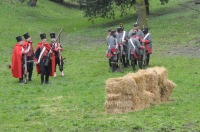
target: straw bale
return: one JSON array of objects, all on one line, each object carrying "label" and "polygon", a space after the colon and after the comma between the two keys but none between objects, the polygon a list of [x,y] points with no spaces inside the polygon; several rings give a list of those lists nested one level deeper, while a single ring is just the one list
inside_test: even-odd
[{"label": "straw bale", "polygon": [[170,96],[172,92],[172,91],[175,87],[176,86],[172,81],[167,79],[163,84],[161,88],[161,101],[166,102],[164,101],[169,101],[170,100]]},{"label": "straw bale", "polygon": [[107,94],[106,99],[107,101],[111,101],[116,100],[114,101],[119,100],[127,100],[131,99],[133,95],[129,94],[123,94],[123,96],[120,92],[119,94]]},{"label": "straw bale", "polygon": [[175,88],[175,84],[171,81],[166,78],[168,78],[168,74],[167,69],[166,69],[162,67],[155,67],[153,68],[149,68],[145,70],[140,70],[136,73],[130,73],[124,76],[125,77],[107,79],[106,84],[106,100],[105,104],[106,112],[111,113],[124,113],[132,111],[140,110],[148,107],[152,105],[153,104],[157,104],[161,102],[162,101],[168,101],[173,89]]},{"label": "straw bale", "polygon": [[122,87],[119,86],[122,86],[123,81],[122,83],[122,78],[111,78],[107,80],[106,83],[106,92],[109,94],[117,94],[122,92]]}]

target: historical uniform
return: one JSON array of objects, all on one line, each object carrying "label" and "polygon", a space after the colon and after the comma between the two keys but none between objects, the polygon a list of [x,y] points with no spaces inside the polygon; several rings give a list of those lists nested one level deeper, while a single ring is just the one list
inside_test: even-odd
[{"label": "historical uniform", "polygon": [[136,31],[136,36],[138,36],[140,41],[141,40],[144,38],[144,35],[141,29],[139,29],[139,27],[137,23],[135,23],[133,29],[130,30],[128,34],[128,37],[131,38],[132,37],[132,33]]},{"label": "historical uniform", "polygon": [[109,46],[108,47],[107,52],[107,56],[111,61],[111,63],[112,71],[115,72],[117,67],[117,54],[119,53],[116,37],[116,32],[117,31],[113,30],[111,31],[111,35],[108,41]]},{"label": "historical uniform", "polygon": [[122,36],[123,35],[122,32],[122,28],[121,27],[117,27],[116,37],[118,49],[119,49],[119,52],[117,56],[118,57],[118,61],[120,61],[120,63],[123,63],[122,57],[123,51]]},{"label": "historical uniform", "polygon": [[129,65],[128,54],[128,33],[124,30],[123,23],[120,23],[120,26],[122,30],[122,38],[121,39],[123,47],[123,51],[122,56],[124,67],[127,67]]},{"label": "historical uniform", "polygon": [[129,39],[128,44],[128,58],[131,62],[133,67],[133,70],[135,70],[135,61],[138,61],[139,67],[141,70],[142,68],[142,51],[144,48],[144,46],[141,46],[139,41],[136,35],[136,32],[133,32],[132,35],[133,36]]},{"label": "historical uniform", "polygon": [[55,33],[50,33],[51,40],[51,44],[50,45],[55,55],[55,67],[54,65],[55,68],[54,73],[54,77],[56,77],[56,67],[58,64],[59,68],[61,77],[62,76],[64,76],[63,66],[64,64],[63,59],[61,55],[61,53],[63,50],[62,45],[61,47],[60,43],[54,42],[56,41],[55,38]]},{"label": "historical uniform", "polygon": [[26,52],[26,51],[23,46],[23,43],[22,38],[23,37],[20,36],[16,37],[17,42],[14,47],[14,49],[12,55],[12,62],[10,67],[12,72],[12,76],[16,78],[19,78],[19,83],[23,83],[23,75],[24,71],[23,73],[24,69],[23,66],[24,62],[23,59],[24,55]]},{"label": "historical uniform", "polygon": [[24,44],[23,42],[23,46],[25,49],[29,49],[26,55],[27,61],[27,65],[28,77],[28,81],[32,81],[32,75],[33,67],[34,61],[33,63],[34,57],[34,49],[32,44],[34,43],[31,41],[31,38],[29,34],[27,33],[23,35],[25,39]]},{"label": "historical uniform", "polygon": [[[107,34],[106,41],[107,47],[109,47],[109,41],[111,34],[111,29],[109,29]],[[111,58],[107,56],[109,60],[109,67],[111,67]],[[108,50],[107,48],[106,54],[108,55]]]},{"label": "historical uniform", "polygon": [[150,33],[149,34],[148,29],[146,26],[146,29],[145,27],[143,31],[144,35],[143,42],[145,46],[146,58],[146,65],[150,64],[149,63],[150,57],[151,52],[152,54],[152,37]]},{"label": "historical uniform", "polygon": [[35,56],[35,60],[37,64],[36,67],[38,75],[39,74],[41,74],[41,84],[45,84],[44,83],[48,84],[49,82],[49,76],[54,76],[55,61],[55,57],[53,51],[52,53],[51,47],[47,41],[46,43],[46,34],[44,34],[46,33],[40,34],[40,36],[42,41],[38,43],[37,47],[36,48]]}]

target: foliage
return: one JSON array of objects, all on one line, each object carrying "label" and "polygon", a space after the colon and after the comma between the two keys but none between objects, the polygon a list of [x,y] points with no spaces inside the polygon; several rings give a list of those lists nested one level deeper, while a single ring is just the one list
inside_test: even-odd
[{"label": "foliage", "polygon": [[[136,2],[136,0],[84,0],[86,4],[85,12],[85,16],[87,17],[94,18],[98,17],[107,18],[115,18],[116,16],[116,11],[119,11],[119,9],[121,13],[120,15],[121,17],[127,14],[128,11],[130,11],[130,9]],[[169,0],[160,0],[161,4],[169,3],[168,2]],[[144,2],[147,3],[149,3],[148,0]]]},{"label": "foliage", "polygon": [[[127,31],[133,27],[133,19],[132,13],[122,19],[117,17],[115,21],[102,19],[98,18],[94,24],[90,24],[80,11],[64,7],[45,0],[40,0],[35,8],[29,8],[26,4],[12,3],[5,1],[0,1],[1,14],[0,33],[1,37],[0,44],[1,57],[0,58],[0,107],[0,131],[34,131],[81,131],[85,132],[90,131],[111,131],[115,132],[126,131],[200,131],[200,117],[199,112],[200,104],[199,91],[200,65],[199,67],[200,59],[192,54],[188,54],[189,51],[179,54],[178,50],[182,48],[199,48],[199,29],[200,21],[199,14],[192,10],[181,6],[180,4],[186,4],[191,5],[185,0],[177,0],[168,4],[164,7],[160,6],[157,0],[152,3],[152,15],[149,16],[149,21],[150,31],[153,36],[153,51],[150,66],[163,66],[167,68],[169,73],[169,79],[173,80],[177,86],[174,90],[172,96],[172,101],[140,111],[117,115],[105,113],[104,105],[105,99],[105,80],[109,78],[122,76],[132,71],[130,67],[121,72],[115,73],[110,72],[105,54],[106,45],[104,40],[106,35],[107,29],[118,26],[119,22],[123,20],[125,28]],[[24,33],[29,32],[33,40],[34,48],[40,40],[39,34],[44,32],[47,33],[47,41],[51,40],[48,35],[51,32],[57,32],[63,27],[61,39],[61,43],[64,48],[62,55],[66,58],[64,67],[65,75],[64,77],[59,76],[55,78],[50,78],[50,85],[41,85],[39,76],[34,72],[33,81],[25,85],[19,85],[17,79],[12,78],[10,70],[6,67],[10,64],[13,46],[16,42],[15,37]],[[198,9],[200,4],[192,7]],[[177,54],[170,54],[175,50]]]}]

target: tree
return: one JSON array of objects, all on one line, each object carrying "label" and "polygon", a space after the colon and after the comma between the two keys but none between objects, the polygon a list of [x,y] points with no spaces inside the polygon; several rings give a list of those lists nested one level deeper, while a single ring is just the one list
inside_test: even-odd
[{"label": "tree", "polygon": [[[148,15],[150,13],[149,8],[149,0],[84,0],[84,1],[86,4],[86,8],[84,9],[85,15],[85,16],[90,18],[90,19],[98,17],[107,18],[113,18],[114,20],[116,13],[115,15],[116,10],[120,10],[121,12],[121,17],[127,14],[128,9],[132,8],[133,6],[136,7],[137,12],[138,16],[138,19],[139,23],[143,25],[143,26],[147,25],[147,20],[146,15]],[[160,0],[161,4],[164,4],[168,2],[170,0]]]},{"label": "tree", "polygon": [[136,0],[136,2],[137,10],[136,8],[138,18],[139,26],[142,30],[146,25],[147,27],[147,23],[146,10],[145,1],[143,0]]}]

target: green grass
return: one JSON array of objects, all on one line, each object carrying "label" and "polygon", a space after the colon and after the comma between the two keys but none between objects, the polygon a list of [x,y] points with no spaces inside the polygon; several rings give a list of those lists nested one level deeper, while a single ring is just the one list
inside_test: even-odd
[{"label": "green grass", "polygon": [[[122,18],[118,18],[114,20],[97,19],[93,25],[83,17],[83,13],[77,10],[66,8],[45,0],[40,0],[36,8],[32,8],[28,7],[24,4],[12,3],[5,1],[0,2],[1,14],[0,33],[1,37],[0,42],[1,47],[0,68],[0,131],[7,131],[84,131],[113,131],[117,132],[126,131],[200,131],[200,117],[199,113],[200,105],[200,101],[199,97],[200,93],[200,74],[199,70],[200,59],[182,54],[178,55],[169,56],[168,51],[172,50],[174,46],[184,46],[193,47],[199,45],[199,25],[200,19],[197,12],[182,7],[177,3],[184,3],[188,0],[178,0],[172,3],[171,0],[166,6],[161,6],[158,0],[151,0],[151,9],[152,15],[149,16],[149,22],[150,30],[153,36],[154,51],[151,60],[151,67],[156,66],[163,66],[167,68],[169,73],[169,79],[175,82],[177,86],[172,93],[172,101],[151,107],[140,111],[123,114],[107,114],[104,107],[105,97],[105,81],[109,78],[122,76],[132,71],[131,68],[125,69],[121,72],[117,73],[113,73],[109,70],[107,60],[105,56],[106,43],[104,42],[107,29],[113,27],[117,27]],[[39,76],[34,72],[33,81],[25,85],[19,85],[17,79],[11,77],[11,73],[7,66],[11,61],[11,57],[12,49],[16,41],[15,36],[22,35],[26,32],[29,32],[34,42],[34,48],[40,40],[39,34],[44,32],[48,34],[51,32],[57,32],[63,27],[62,39],[61,40],[64,50],[63,55],[66,59],[64,67],[65,77],[50,78],[50,85],[41,85]],[[136,19],[134,15],[129,14],[124,21],[125,23],[125,29],[130,30]],[[199,9],[199,4],[192,7]]]}]

